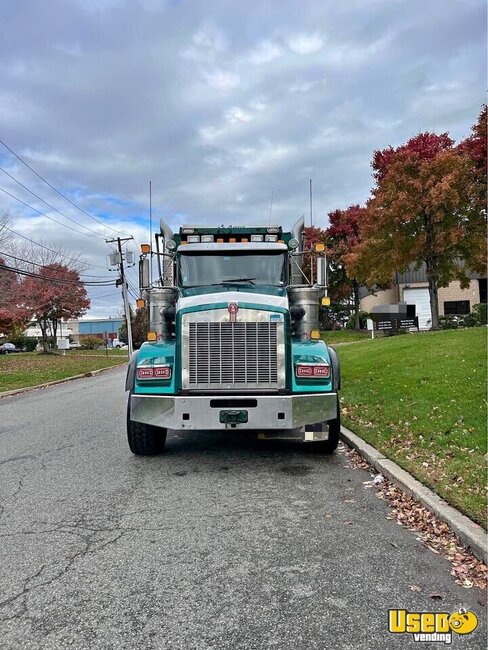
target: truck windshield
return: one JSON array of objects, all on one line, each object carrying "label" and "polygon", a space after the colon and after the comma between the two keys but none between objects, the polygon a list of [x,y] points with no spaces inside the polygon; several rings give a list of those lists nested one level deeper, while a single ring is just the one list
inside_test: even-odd
[{"label": "truck windshield", "polygon": [[279,251],[275,253],[264,253],[226,252],[221,254],[209,253],[184,253],[179,256],[179,278],[181,287],[189,287],[228,284],[242,284],[282,286],[286,285],[286,253]]}]

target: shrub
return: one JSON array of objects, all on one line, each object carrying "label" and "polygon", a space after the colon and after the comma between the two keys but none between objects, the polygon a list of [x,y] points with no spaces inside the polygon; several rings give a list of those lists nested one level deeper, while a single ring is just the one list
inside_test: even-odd
[{"label": "shrub", "polygon": [[487,303],[482,303],[474,306],[470,314],[466,315],[464,318],[464,326],[469,327],[483,326],[487,324]]},{"label": "shrub", "polygon": [[83,349],[89,349],[91,350],[98,349],[99,345],[103,345],[103,339],[95,336],[86,336],[79,340]]},{"label": "shrub", "polygon": [[[360,329],[366,329],[367,325],[366,322],[369,316],[368,312],[360,311],[359,314]],[[355,329],[355,315],[353,311],[350,316],[346,324],[346,329]]]},{"label": "shrub", "polygon": [[35,351],[38,345],[38,340],[34,337],[24,337],[24,345],[25,349],[27,352],[31,352]]},{"label": "shrub", "polygon": [[9,338],[8,341],[12,343],[17,347],[28,352],[33,352],[36,348],[38,343],[36,337],[15,336]]},{"label": "shrub", "polygon": [[451,329],[458,329],[460,322],[460,317],[453,315],[446,315],[439,318],[439,327],[444,330]]}]

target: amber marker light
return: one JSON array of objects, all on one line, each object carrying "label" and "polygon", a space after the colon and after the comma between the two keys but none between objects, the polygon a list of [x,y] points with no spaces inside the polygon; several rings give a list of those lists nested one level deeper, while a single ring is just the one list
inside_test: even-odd
[{"label": "amber marker light", "polygon": [[147,340],[150,341],[155,341],[157,340],[157,336],[156,332],[150,331],[147,335]]},{"label": "amber marker light", "polygon": [[325,244],[320,242],[315,244],[315,251],[318,252],[324,252],[325,248]]},{"label": "amber marker light", "polygon": [[320,331],[318,330],[312,330],[310,334],[310,338],[314,340],[316,340],[320,339]]},{"label": "amber marker light", "polygon": [[139,309],[143,309],[145,306],[145,300],[143,299],[137,299],[136,302],[136,307]]},{"label": "amber marker light", "polygon": [[151,252],[151,248],[149,244],[141,244],[141,248],[140,246],[141,252],[143,254],[148,254]]}]

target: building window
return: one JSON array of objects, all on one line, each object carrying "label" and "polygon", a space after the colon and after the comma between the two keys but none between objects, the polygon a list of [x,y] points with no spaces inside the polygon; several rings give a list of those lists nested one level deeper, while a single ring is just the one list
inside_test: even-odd
[{"label": "building window", "polygon": [[448,301],[444,302],[444,315],[465,315],[470,313],[470,303],[467,299],[466,301]]}]

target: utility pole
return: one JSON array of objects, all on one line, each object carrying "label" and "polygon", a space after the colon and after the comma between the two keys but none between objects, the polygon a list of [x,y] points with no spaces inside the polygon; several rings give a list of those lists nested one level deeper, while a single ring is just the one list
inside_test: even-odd
[{"label": "utility pole", "polygon": [[122,242],[133,240],[133,237],[124,238],[118,237],[116,239],[106,240],[106,243],[117,243],[118,251],[118,262],[120,277],[116,284],[117,286],[121,285],[127,331],[128,343],[128,356],[131,357],[133,351],[132,332],[131,327],[130,308],[129,304],[127,282],[125,278],[124,263],[124,255],[122,251]]},{"label": "utility pole", "polygon": [[309,193],[310,213],[310,225],[312,228],[313,224],[313,207],[312,188],[312,179],[310,179],[309,184]]}]

